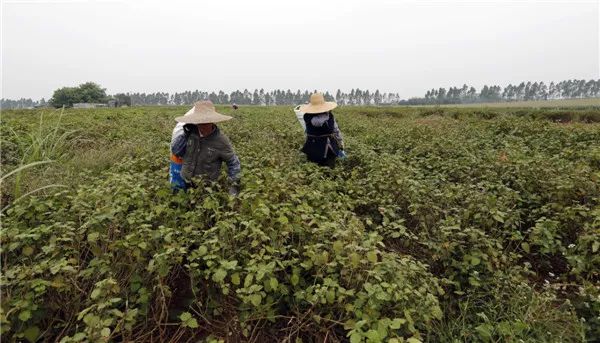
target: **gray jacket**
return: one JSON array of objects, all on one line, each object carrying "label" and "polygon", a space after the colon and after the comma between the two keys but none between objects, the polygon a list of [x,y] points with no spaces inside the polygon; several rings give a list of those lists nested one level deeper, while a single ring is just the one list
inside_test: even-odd
[{"label": "gray jacket", "polygon": [[234,182],[239,180],[241,168],[240,162],[234,151],[232,146],[227,136],[221,134],[219,129],[215,127],[215,131],[206,137],[200,137],[196,129],[188,134],[186,145],[181,172],[181,175],[186,182],[191,182],[193,177],[201,177],[208,181],[213,181],[217,180],[220,174],[222,162],[225,162],[227,166],[229,179]]}]

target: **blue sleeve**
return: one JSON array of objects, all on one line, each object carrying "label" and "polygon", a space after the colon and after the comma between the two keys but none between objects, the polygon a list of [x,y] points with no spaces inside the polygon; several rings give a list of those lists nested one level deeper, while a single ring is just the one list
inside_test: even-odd
[{"label": "blue sleeve", "polygon": [[180,134],[182,135],[177,135],[173,140],[171,144],[171,152],[175,155],[179,157],[183,157],[185,154],[187,142],[187,138],[185,134]]}]

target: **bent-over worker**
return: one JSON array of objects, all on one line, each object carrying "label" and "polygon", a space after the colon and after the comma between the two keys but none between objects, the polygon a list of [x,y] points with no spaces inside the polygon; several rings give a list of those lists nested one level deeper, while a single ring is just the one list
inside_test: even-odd
[{"label": "bent-over worker", "polygon": [[326,102],[322,93],[313,93],[310,98],[310,103],[300,107],[300,112],[304,113],[304,119],[306,131],[306,140],[302,150],[307,156],[308,160],[317,163],[322,166],[328,166],[333,168],[337,157],[345,158],[343,138],[333,114],[331,111],[338,106],[335,102]]},{"label": "bent-over worker", "polygon": [[[208,101],[200,101],[195,104],[192,110],[180,117],[174,118],[178,123],[174,131],[171,146],[171,151],[174,156],[182,159],[181,171],[180,175],[185,183],[184,189],[193,185],[193,179],[198,177],[207,182],[213,182],[217,180],[220,174],[223,161],[227,166],[228,179],[232,183],[228,193],[236,196],[239,191],[239,184],[241,168],[240,160],[235,153],[229,140],[215,124],[232,119],[232,117],[217,113],[212,102]],[[183,130],[178,130],[178,126]]]}]

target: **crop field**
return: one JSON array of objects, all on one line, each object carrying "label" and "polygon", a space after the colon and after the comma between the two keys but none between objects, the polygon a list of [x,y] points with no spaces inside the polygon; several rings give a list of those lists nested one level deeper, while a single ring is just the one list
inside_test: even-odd
[{"label": "crop field", "polygon": [[110,109],[2,111],[2,131],[1,297],[0,320],[3,341],[118,342],[576,342],[600,341],[600,110],[593,108],[552,110],[493,108],[342,107],[334,111],[345,140],[348,157],[331,170],[308,163],[299,150],[305,136],[290,107],[241,107],[237,110],[217,108],[236,118],[219,126],[232,142],[242,164],[242,187],[238,198],[227,195],[225,172],[215,185],[173,195],[168,184],[169,144],[175,117],[184,114],[188,107],[139,107]]},{"label": "crop field", "polygon": [[540,108],[551,108],[584,107],[593,107],[600,108],[600,98],[582,98],[580,99],[566,99],[546,100],[524,101],[505,102],[487,103],[462,104],[460,105],[442,105],[449,107],[486,107],[507,108],[505,107],[514,108],[516,107],[527,108],[535,107]]}]

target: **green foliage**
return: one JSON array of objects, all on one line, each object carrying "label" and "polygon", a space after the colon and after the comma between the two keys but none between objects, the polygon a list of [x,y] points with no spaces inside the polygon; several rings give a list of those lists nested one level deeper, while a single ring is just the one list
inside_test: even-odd
[{"label": "green foliage", "polygon": [[3,156],[4,161],[11,165],[17,161],[22,165],[45,160],[59,160],[67,154],[70,147],[70,141],[78,130],[65,130],[61,123],[63,119],[64,109],[56,115],[51,112],[51,116],[56,118],[55,122],[48,121],[48,118],[44,119],[44,115],[49,116],[44,111],[40,111],[39,120],[36,127],[28,131],[18,130],[18,131],[11,127],[3,127],[3,138],[2,143],[10,148],[6,150],[9,156]]},{"label": "green foliage", "polygon": [[114,99],[116,102],[117,107],[124,106],[131,106],[132,104],[132,100],[130,95],[121,93],[118,93],[114,95]]},{"label": "green foliage", "polygon": [[[174,119],[184,108],[136,108],[86,111],[85,120],[74,110],[66,111],[64,128],[73,129],[86,124],[86,138],[93,142],[62,158],[64,163],[76,165],[99,144],[120,153],[106,170],[79,169],[77,182],[70,181],[71,175],[54,174],[52,181],[68,184],[71,188],[43,196],[28,197],[11,205],[2,218],[1,250],[3,265],[1,321],[3,339],[63,341],[176,341],[183,337],[200,341],[291,341],[410,342],[590,341],[598,338],[600,247],[600,166],[598,157],[600,134],[598,124],[561,124],[500,114],[483,119],[473,115],[419,115],[418,110],[343,108],[335,112],[346,139],[349,158],[330,171],[306,162],[298,150],[304,136],[290,108],[241,107],[238,111],[221,110],[237,118],[220,126],[231,139],[243,165],[242,190],[237,198],[227,195],[225,178],[211,186],[173,195],[167,182],[168,143]],[[8,123],[26,132],[26,116],[8,113]]]},{"label": "green foliage", "polygon": [[[66,131],[60,126],[64,111],[61,111],[55,124],[51,125],[44,121],[43,112],[40,115],[38,127],[30,132],[17,132],[11,127],[2,127],[2,132],[8,132],[9,135],[3,137],[2,142],[4,146],[8,145],[8,149],[5,149],[3,159],[8,164],[14,164],[17,166],[9,172],[4,173],[0,179],[0,186],[4,192],[6,188],[5,183],[8,177],[14,175],[13,188],[12,196],[15,198],[11,202],[17,201],[28,195],[50,188],[57,187],[63,187],[63,185],[57,184],[46,185],[31,189],[27,187],[27,193],[23,194],[22,189],[23,178],[22,173],[24,171],[42,164],[51,163],[61,159],[66,155],[70,146],[70,140],[76,131]],[[9,205],[4,204],[4,198],[0,207],[0,213],[7,209]]]},{"label": "green foliage", "polygon": [[49,102],[53,106],[57,108],[64,107],[72,107],[74,103],[104,103],[107,99],[106,90],[96,83],[88,82],[75,87],[65,87],[55,90],[52,97]]}]

